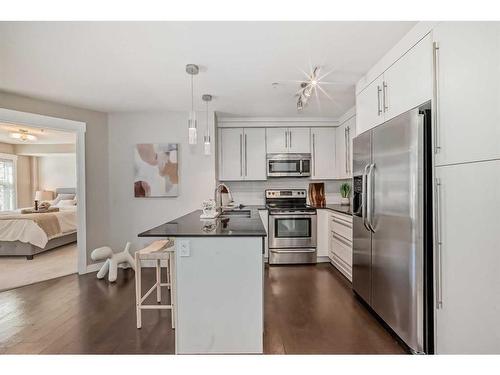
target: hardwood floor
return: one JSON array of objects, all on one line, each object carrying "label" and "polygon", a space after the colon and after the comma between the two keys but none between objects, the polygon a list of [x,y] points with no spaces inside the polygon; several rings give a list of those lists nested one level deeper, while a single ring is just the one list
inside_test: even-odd
[{"label": "hardwood floor", "polygon": [[[166,310],[143,311],[143,329],[135,329],[134,282],[134,272],[130,270],[120,270],[117,282],[113,284],[95,278],[95,274],[67,276],[0,293],[0,353],[26,353],[121,354],[174,353],[174,335],[170,325],[170,312]],[[353,296],[348,281],[328,263],[314,266],[283,266],[266,269],[265,290],[265,352],[273,354],[291,353],[296,354],[404,353],[403,349],[378,323]],[[145,288],[153,283],[154,272],[151,268],[143,271]]]},{"label": "hardwood floor", "polygon": [[8,290],[19,287],[51,279],[76,273],[78,268],[78,249],[76,243],[72,243],[35,255],[32,260],[27,260],[26,257],[0,257],[0,291]]}]

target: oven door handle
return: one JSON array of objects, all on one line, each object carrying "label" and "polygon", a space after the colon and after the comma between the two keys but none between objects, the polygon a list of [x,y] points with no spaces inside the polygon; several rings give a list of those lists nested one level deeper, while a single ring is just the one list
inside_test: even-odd
[{"label": "oven door handle", "polygon": [[291,250],[282,250],[270,249],[271,252],[278,253],[283,253],[281,254],[287,253],[291,253],[295,254],[300,253],[312,253],[316,252],[316,249],[309,249]]}]

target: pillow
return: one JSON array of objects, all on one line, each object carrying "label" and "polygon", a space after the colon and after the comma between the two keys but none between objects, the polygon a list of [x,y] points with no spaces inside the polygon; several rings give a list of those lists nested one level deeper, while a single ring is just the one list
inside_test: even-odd
[{"label": "pillow", "polygon": [[58,202],[62,200],[72,200],[74,199],[76,194],[58,194],[57,196],[52,203],[52,205],[57,206]]},{"label": "pillow", "polygon": [[53,206],[58,207],[76,206],[74,205],[76,204],[75,200],[71,199],[61,199],[58,203]]}]

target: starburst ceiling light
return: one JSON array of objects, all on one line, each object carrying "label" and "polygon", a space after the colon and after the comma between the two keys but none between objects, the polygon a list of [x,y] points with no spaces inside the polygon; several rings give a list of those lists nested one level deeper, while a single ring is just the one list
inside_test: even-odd
[{"label": "starburst ceiling light", "polygon": [[309,75],[307,75],[308,79],[300,84],[300,88],[298,92],[297,109],[302,110],[306,105],[313,92],[314,92],[317,97],[317,90],[319,89],[323,91],[319,85],[322,77],[319,77],[320,68],[317,65]]}]

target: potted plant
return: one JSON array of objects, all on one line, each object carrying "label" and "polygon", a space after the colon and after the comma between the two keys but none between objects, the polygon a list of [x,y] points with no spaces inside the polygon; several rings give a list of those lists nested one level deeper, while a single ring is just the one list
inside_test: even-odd
[{"label": "potted plant", "polygon": [[341,205],[350,205],[350,200],[351,186],[349,183],[345,182],[343,183],[342,183],[340,187],[341,201]]}]

